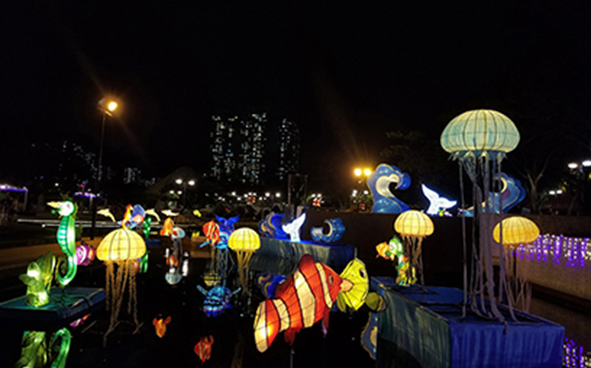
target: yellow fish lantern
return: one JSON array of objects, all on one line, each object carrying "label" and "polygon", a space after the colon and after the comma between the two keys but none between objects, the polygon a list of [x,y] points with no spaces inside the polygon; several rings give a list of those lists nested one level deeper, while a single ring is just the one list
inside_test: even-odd
[{"label": "yellow fish lantern", "polygon": [[[539,237],[540,231],[537,225],[532,220],[519,216],[512,216],[514,217],[507,218],[498,223],[493,230],[493,238],[498,243],[502,243],[507,251],[510,248],[517,248],[517,246],[521,244],[525,246],[530,245]],[[501,232],[502,234],[502,240],[501,237]]]},{"label": "yellow fish lantern", "polygon": [[369,286],[369,281],[365,265],[362,261],[356,258],[350,262],[340,276],[343,280],[341,284],[341,290],[337,298],[337,306],[339,310],[343,312],[348,311],[356,311],[363,305],[368,294]]},{"label": "yellow fish lantern", "polygon": [[107,335],[114,330],[118,323],[118,317],[125,291],[129,290],[129,304],[128,311],[131,311],[133,305],[133,317],[137,328],[141,327],[137,318],[137,304],[135,274],[140,258],[144,256],[146,252],[146,246],[144,240],[137,232],[129,230],[125,228],[121,228],[111,232],[104,237],[97,249],[96,255],[98,259],[105,262],[106,266],[106,297],[107,301],[106,308],[111,310],[110,326],[104,336],[105,344]]},{"label": "yellow fish lantern", "polygon": [[259,236],[257,232],[249,228],[240,228],[231,233],[228,242],[228,247],[236,252],[237,256],[239,272],[239,277],[243,292],[245,292],[248,287],[248,265],[253,254],[259,249],[261,244]]},{"label": "yellow fish lantern", "polygon": [[422,264],[421,251],[423,239],[433,233],[434,229],[433,223],[429,217],[421,211],[413,210],[408,210],[398,216],[394,224],[394,230],[401,235],[405,244],[406,255],[410,263],[408,270],[408,278],[412,280],[412,273],[417,272],[421,278],[421,285],[425,286],[422,273]]}]

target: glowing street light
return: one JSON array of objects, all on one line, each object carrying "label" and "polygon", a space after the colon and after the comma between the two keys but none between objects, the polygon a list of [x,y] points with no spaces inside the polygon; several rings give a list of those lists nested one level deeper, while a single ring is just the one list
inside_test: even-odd
[{"label": "glowing street light", "polygon": [[175,180],[175,184],[182,185],[182,191],[177,191],[178,195],[182,195],[183,207],[185,207],[186,197],[187,185],[191,187],[195,185],[195,180],[191,179],[187,180],[183,180],[182,178],[178,178]]},{"label": "glowing street light", "polygon": [[[113,114],[118,107],[118,103],[114,100],[106,97],[101,99],[98,103],[98,109],[102,112],[101,133],[99,151],[98,159],[98,163],[97,182],[95,186],[97,191],[97,194],[100,193],[100,186],[102,179],[102,161],[104,141],[105,123],[108,116],[113,116]],[[94,239],[94,234],[96,223],[97,201],[95,200],[92,204],[92,216],[91,227],[90,240]]]}]

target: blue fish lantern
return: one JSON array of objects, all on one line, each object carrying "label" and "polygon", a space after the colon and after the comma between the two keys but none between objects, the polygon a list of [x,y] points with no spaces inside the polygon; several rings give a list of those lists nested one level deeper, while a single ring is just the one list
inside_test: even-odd
[{"label": "blue fish lantern", "polygon": [[282,226],[282,220],[284,216],[283,214],[278,214],[271,212],[266,216],[264,220],[260,221],[258,225],[260,233],[264,235],[269,238],[280,239],[287,239],[287,234],[283,231]]},{"label": "blue fish lantern", "polygon": [[230,301],[231,297],[237,293],[242,289],[239,288],[232,292],[227,288],[221,285],[214,286],[213,288],[208,291],[199,285],[197,285],[197,288],[205,297],[203,308],[205,314],[209,317],[216,317],[220,315],[226,308],[231,308]]},{"label": "blue fish lantern", "polygon": [[224,218],[216,215],[216,221],[218,222],[220,241],[215,246],[222,249],[227,248],[229,236],[234,230],[234,224],[239,220],[240,216],[236,216],[229,219]]},{"label": "blue fish lantern", "polygon": [[395,166],[384,164],[380,164],[372,174],[367,178],[367,184],[372,193],[374,202],[372,212],[376,213],[399,214],[409,209],[408,205],[396,198],[390,189],[390,184],[395,184],[395,190],[402,190],[407,189],[411,183],[411,179],[409,175],[403,172]]},{"label": "blue fish lantern", "polygon": [[334,219],[326,219],[324,223],[328,224],[329,229],[327,234],[324,234],[324,230],[323,227],[317,227],[311,228],[311,236],[315,241],[319,242],[319,241],[328,243],[335,242],[340,240],[345,230],[345,226],[342,224],[342,220],[339,218]]}]

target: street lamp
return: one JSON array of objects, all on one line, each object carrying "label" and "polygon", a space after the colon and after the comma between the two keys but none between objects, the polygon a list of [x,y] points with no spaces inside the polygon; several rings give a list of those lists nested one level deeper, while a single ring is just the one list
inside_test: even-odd
[{"label": "street lamp", "polygon": [[101,133],[98,161],[98,169],[95,188],[97,196],[93,202],[92,207],[92,215],[91,228],[90,239],[93,240],[96,226],[97,203],[98,199],[98,193],[100,193],[100,186],[102,179],[102,160],[104,140],[105,124],[107,116],[112,116],[114,112],[117,108],[118,104],[115,100],[108,98],[102,98],[98,103],[98,109],[102,112]]},{"label": "street lamp", "polygon": [[111,117],[118,106],[117,102],[111,99],[104,98],[99,101],[98,108],[103,113],[102,116],[101,132],[100,147],[98,161],[98,178],[99,184],[102,180],[102,160],[104,140],[105,123],[107,116]]},{"label": "street lamp", "polygon": [[175,180],[175,184],[182,185],[182,190],[183,191],[178,194],[182,195],[183,208],[185,207],[186,197],[187,185],[191,186],[192,188],[195,184],[195,180],[191,179],[187,180],[183,180],[182,178],[178,178]]}]

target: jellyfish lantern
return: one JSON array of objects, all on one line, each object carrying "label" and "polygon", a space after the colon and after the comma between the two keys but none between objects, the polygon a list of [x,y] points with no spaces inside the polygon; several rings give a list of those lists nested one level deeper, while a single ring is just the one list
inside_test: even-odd
[{"label": "jellyfish lantern", "polygon": [[423,239],[433,233],[434,229],[433,223],[429,216],[420,211],[414,210],[408,210],[397,217],[394,226],[394,230],[398,232],[401,236],[405,245],[405,254],[408,259],[408,266],[405,271],[406,275],[400,275],[407,280],[408,285],[416,282],[416,278],[415,274],[419,273],[421,284],[424,288],[423,267],[422,257],[421,255]]},{"label": "jellyfish lantern", "polygon": [[[472,248],[473,257],[472,261],[473,279],[468,282],[464,276],[464,292],[467,293],[468,284],[473,286],[468,299],[473,311],[490,315],[490,312],[500,321],[505,320],[498,310],[494,293],[495,288],[492,258],[492,250],[493,244],[491,235],[492,231],[491,227],[494,204],[484,199],[493,188],[493,184],[499,184],[493,179],[501,173],[501,164],[507,153],[515,149],[519,142],[520,136],[518,131],[514,124],[508,117],[501,113],[493,110],[480,109],[465,112],[451,120],[445,128],[440,138],[440,142],[443,149],[450,154],[453,159],[459,161],[460,170],[465,171],[472,183],[473,203],[477,205],[484,202],[483,211],[475,211],[475,219],[473,223],[473,233],[478,234],[477,239],[473,239]],[[477,299],[484,300],[485,296],[485,289],[490,301],[490,311],[483,302],[478,306]],[[460,172],[460,183],[463,201],[463,176]],[[504,292],[502,284],[499,290],[499,295]],[[501,268],[504,268],[504,261],[501,259]],[[499,195],[498,200],[503,201]],[[467,272],[464,266],[465,276]]]},{"label": "jellyfish lantern", "polygon": [[[517,267],[517,251],[523,251],[527,248],[531,247],[533,242],[539,237],[540,231],[538,227],[532,220],[519,216],[515,216],[504,219],[496,225],[493,231],[493,237],[496,242],[504,246],[506,263],[505,268],[507,272],[513,274],[513,288],[508,288],[507,295],[509,302],[513,305],[527,312],[531,299],[531,285],[527,284],[528,262],[522,262],[523,267]],[[501,279],[505,276],[501,274]]]},{"label": "jellyfish lantern", "polygon": [[137,232],[124,228],[120,228],[109,233],[100,243],[96,255],[98,259],[105,262],[106,266],[106,308],[111,311],[110,322],[109,327],[104,336],[104,344],[106,344],[107,335],[115,329],[119,322],[118,318],[125,291],[129,291],[128,306],[128,313],[133,315],[134,322],[136,326],[136,332],[141,327],[137,318],[137,307],[136,284],[135,278],[139,260],[146,252],[146,248],[144,240]]},{"label": "jellyfish lantern", "polygon": [[241,228],[234,231],[230,236],[228,240],[228,247],[237,254],[239,279],[244,293],[248,287],[248,268],[250,260],[255,251],[259,249],[261,244],[259,236],[256,231],[249,228]]}]

